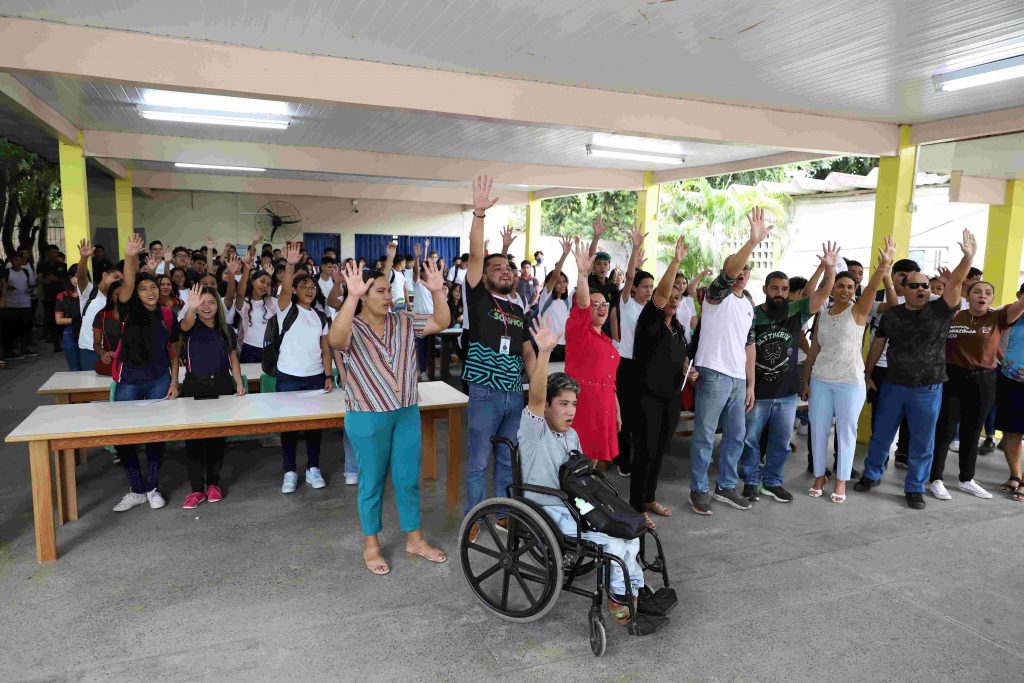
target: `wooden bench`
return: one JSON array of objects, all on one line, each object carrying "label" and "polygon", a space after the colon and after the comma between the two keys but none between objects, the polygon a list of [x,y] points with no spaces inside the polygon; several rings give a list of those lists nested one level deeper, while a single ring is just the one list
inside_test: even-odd
[{"label": "wooden bench", "polygon": [[[109,445],[132,444],[313,429],[335,429],[343,427],[345,408],[344,392],[336,390],[328,394],[312,395],[310,391],[223,397],[200,401],[189,398],[164,401],[103,402],[38,407],[6,437],[6,443],[27,443],[29,451],[37,562],[57,560],[54,512],[55,505],[59,524],[78,519],[74,449]],[[435,419],[448,419],[448,450],[446,484],[446,506],[458,505],[461,482],[461,417],[468,404],[468,396],[442,382],[428,382],[419,384],[420,407],[423,430],[423,479],[437,478]]]}]

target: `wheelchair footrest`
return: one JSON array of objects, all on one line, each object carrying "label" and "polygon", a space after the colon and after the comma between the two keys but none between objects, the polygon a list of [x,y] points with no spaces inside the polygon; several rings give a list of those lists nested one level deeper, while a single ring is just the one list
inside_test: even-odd
[{"label": "wheelchair footrest", "polygon": [[642,613],[638,613],[633,623],[628,626],[628,630],[631,635],[642,636],[652,634],[656,632],[669,622],[669,618],[665,616],[647,615]]},{"label": "wheelchair footrest", "polygon": [[645,598],[640,596],[638,608],[639,613],[643,615],[658,616],[665,616],[677,605],[678,599],[674,589],[670,588],[662,588]]}]

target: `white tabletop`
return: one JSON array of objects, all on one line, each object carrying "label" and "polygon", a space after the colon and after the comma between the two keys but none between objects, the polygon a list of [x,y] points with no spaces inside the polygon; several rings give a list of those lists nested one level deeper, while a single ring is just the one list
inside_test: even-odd
[{"label": "white tabletop", "polygon": [[439,332],[435,333],[436,335],[447,336],[458,336],[462,334],[463,328],[459,327],[451,327],[443,330]]},{"label": "white tabletop", "polygon": [[[35,409],[5,440],[12,442],[99,435],[231,425],[237,426],[266,422],[295,421],[314,418],[341,417],[345,411],[344,391],[336,390],[326,394],[313,395],[306,391],[220,397],[216,399],[197,401],[191,398],[162,401],[101,402],[70,405],[41,406]],[[469,397],[444,382],[425,382],[419,384],[419,408],[465,407]]]},{"label": "white tabletop", "polygon": [[[107,390],[112,382],[111,377],[98,374],[90,369],[85,371],[65,372],[56,372],[37,390],[37,394],[72,393],[80,393]],[[241,365],[241,372],[247,379],[252,380],[258,379],[262,373],[261,363],[246,363]],[[182,365],[179,369],[179,381],[183,381],[186,369]]]}]

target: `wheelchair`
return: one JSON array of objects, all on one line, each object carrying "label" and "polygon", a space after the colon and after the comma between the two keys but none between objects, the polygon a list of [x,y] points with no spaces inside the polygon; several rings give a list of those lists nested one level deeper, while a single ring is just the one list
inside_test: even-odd
[{"label": "wheelchair", "polygon": [[[491,444],[503,444],[510,449],[513,482],[507,489],[507,496],[488,499],[476,505],[464,518],[459,533],[459,553],[464,576],[471,590],[487,609],[505,620],[523,623],[539,620],[553,608],[561,592],[566,591],[592,599],[588,620],[591,650],[596,657],[604,654],[607,642],[603,605],[605,592],[610,595],[611,567],[616,562],[626,578],[626,601],[629,614],[628,633],[639,636],[654,633],[668,622],[668,614],[677,604],[676,592],[671,588],[661,542],[654,530],[648,529],[640,536],[639,563],[643,570],[660,576],[663,587],[654,592],[645,584],[637,596],[638,608],[633,607],[633,593],[626,565],[620,557],[605,552],[601,546],[580,537],[587,528],[578,511],[564,491],[523,483],[518,445],[503,437],[492,437]],[[564,535],[540,505],[526,498],[525,491],[558,497],[569,511],[578,526],[575,537]],[[576,586],[576,581],[592,571],[596,577],[593,590]],[[654,541],[657,556],[648,562],[644,553],[649,536]],[[480,524],[476,541],[468,540],[474,524]]]}]

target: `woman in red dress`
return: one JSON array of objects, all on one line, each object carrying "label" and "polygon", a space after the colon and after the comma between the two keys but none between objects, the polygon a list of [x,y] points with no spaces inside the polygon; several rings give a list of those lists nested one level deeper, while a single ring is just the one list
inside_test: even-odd
[{"label": "woman in red dress", "polygon": [[620,358],[611,338],[601,332],[609,313],[609,304],[603,292],[589,289],[588,278],[595,259],[576,237],[574,250],[578,268],[575,302],[565,329],[566,351],[565,372],[579,383],[580,387],[576,412],[572,426],[578,434],[584,454],[597,462],[598,469],[606,469],[608,462],[618,455],[617,434],[621,427],[621,415],[616,393],[616,373]]}]

